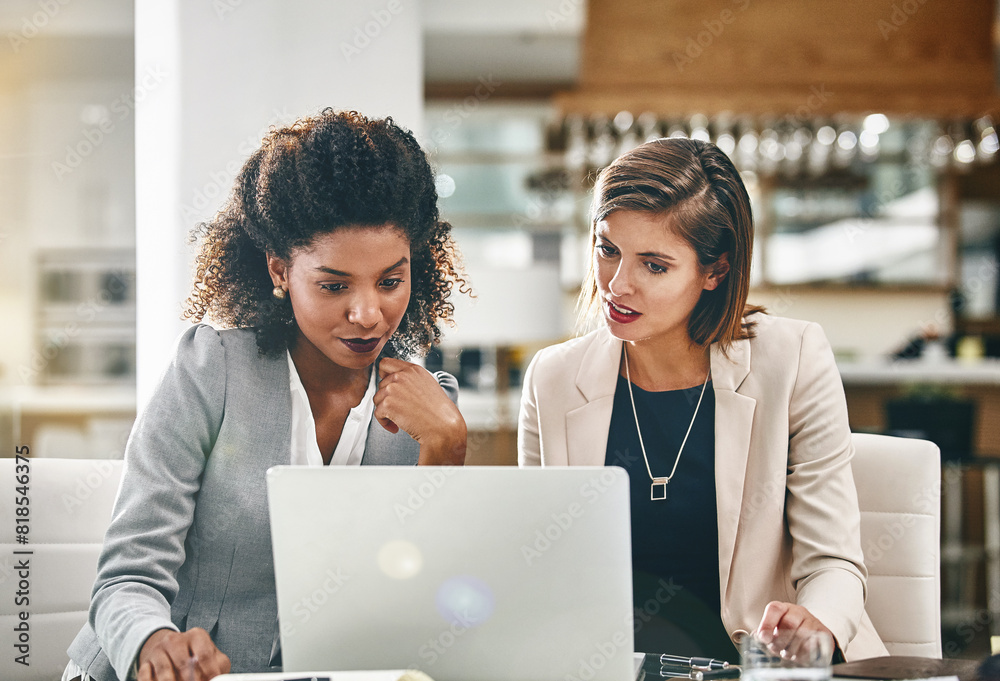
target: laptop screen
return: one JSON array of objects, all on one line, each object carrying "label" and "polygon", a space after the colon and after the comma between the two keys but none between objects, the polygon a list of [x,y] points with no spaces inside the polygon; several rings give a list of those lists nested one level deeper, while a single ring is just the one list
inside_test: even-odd
[{"label": "laptop screen", "polygon": [[633,678],[632,599],[628,477],[620,468],[394,467],[311,468],[281,466],[268,472],[268,487],[284,671],[391,669],[420,669],[437,681],[534,681],[538,680],[625,681]]}]

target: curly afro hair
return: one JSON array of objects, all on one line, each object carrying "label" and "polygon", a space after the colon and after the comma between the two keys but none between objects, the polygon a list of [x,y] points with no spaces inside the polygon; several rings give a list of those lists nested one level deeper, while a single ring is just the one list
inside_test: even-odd
[{"label": "curly afro hair", "polygon": [[294,249],[308,246],[317,237],[347,226],[393,225],[407,236],[411,251],[411,297],[403,319],[384,350],[387,356],[404,357],[425,352],[440,336],[439,322],[452,322],[454,309],[448,298],[454,285],[466,292],[466,284],[458,272],[458,255],[451,237],[451,226],[439,218],[433,173],[413,134],[388,119],[370,119],[356,112],[336,112],[328,108],[316,116],[302,119],[287,127],[271,131],[243,166],[227,203],[213,220],[200,226],[192,237],[200,242],[192,293],[183,316],[197,322],[206,317],[231,328],[254,328],[260,354],[277,354],[293,344],[298,331],[289,301],[274,298],[266,261],[268,253],[288,261]]}]

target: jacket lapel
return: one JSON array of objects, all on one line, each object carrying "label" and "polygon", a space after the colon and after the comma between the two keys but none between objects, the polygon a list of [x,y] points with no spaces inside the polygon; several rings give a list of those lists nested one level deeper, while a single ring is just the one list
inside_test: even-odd
[{"label": "jacket lapel", "polygon": [[416,465],[419,458],[419,444],[403,431],[393,434],[382,427],[376,419],[372,418],[369,424],[365,448],[360,465]]},{"label": "jacket lapel", "polygon": [[606,329],[601,328],[585,353],[576,378],[576,385],[585,401],[583,405],[566,412],[566,436],[568,465],[603,466],[605,462],[608,436],[621,355],[622,342],[611,335]]},{"label": "jacket lapel", "polygon": [[266,468],[278,465],[289,465],[291,461],[291,443],[292,399],[290,385],[289,360],[287,350],[276,357],[270,355],[263,357],[256,357],[257,347],[254,339],[251,351],[255,353],[253,361],[256,370],[252,375],[254,380],[259,381],[257,388],[260,395],[273,395],[272,399],[262,401],[263,408],[260,414],[255,414],[248,422],[263,426],[266,432],[271,434],[278,446],[260,446],[258,450]]},{"label": "jacket lapel", "polygon": [[[419,444],[405,432],[401,431],[393,434],[386,430],[373,416],[369,424],[364,451],[360,465],[416,465],[419,458]],[[372,371],[376,373],[378,383],[382,380],[378,375],[379,366],[382,356],[380,355],[373,364]]]},{"label": "jacket lapel", "polygon": [[728,358],[723,355],[716,344],[711,347],[711,367],[716,400],[715,441],[716,488],[720,563],[720,583],[722,587],[722,602],[726,602],[726,597],[738,530],[750,445],[752,423],[756,400],[737,392],[750,370],[750,340],[741,340],[732,344]]}]

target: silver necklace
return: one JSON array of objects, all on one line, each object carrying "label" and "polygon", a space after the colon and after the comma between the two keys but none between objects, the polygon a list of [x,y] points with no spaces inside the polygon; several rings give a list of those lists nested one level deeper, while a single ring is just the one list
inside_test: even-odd
[{"label": "silver necklace", "polygon": [[[643,458],[651,481],[650,497],[652,501],[667,500],[667,485],[674,476],[685,445],[697,416],[710,375],[710,369],[707,374],[692,418],[681,444],[672,469],[669,475],[665,477],[654,477],[651,471],[642,436],[637,415],[630,376],[628,358],[626,348],[623,344],[623,351],[627,383],[632,409]],[[661,488],[661,494],[657,495],[657,487]]]}]

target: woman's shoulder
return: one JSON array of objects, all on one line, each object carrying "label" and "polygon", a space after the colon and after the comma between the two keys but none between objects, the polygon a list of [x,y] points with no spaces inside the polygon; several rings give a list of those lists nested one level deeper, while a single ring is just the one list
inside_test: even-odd
[{"label": "woman's shoulder", "polygon": [[587,365],[597,369],[607,363],[616,365],[614,357],[620,353],[620,346],[612,347],[619,342],[603,327],[584,335],[542,348],[536,353],[529,366],[525,378],[534,383],[544,382],[560,384],[564,381],[575,381],[582,366]]},{"label": "woman's shoulder", "polygon": [[745,317],[745,320],[753,324],[753,340],[765,339],[769,340],[787,337],[791,338],[800,336],[809,325],[814,325],[816,323],[787,317],[777,316],[765,313],[757,313]]},{"label": "woman's shoulder", "polygon": [[193,324],[181,333],[177,344],[180,349],[192,349],[216,347],[222,347],[236,349],[257,348],[256,330],[252,328],[217,328],[206,322]]},{"label": "woman's shoulder", "polygon": [[817,322],[757,313],[748,318],[754,322],[753,335],[749,340],[753,357],[773,356],[786,362],[789,357],[820,349],[827,350],[829,346],[824,330]]},{"label": "woman's shoulder", "polygon": [[237,329],[219,329],[205,323],[193,324],[182,332],[176,343],[174,354],[174,363],[184,366],[206,366],[215,364],[222,366],[245,365],[283,361],[283,352],[272,357],[261,355],[257,346],[255,330],[251,328]]}]

